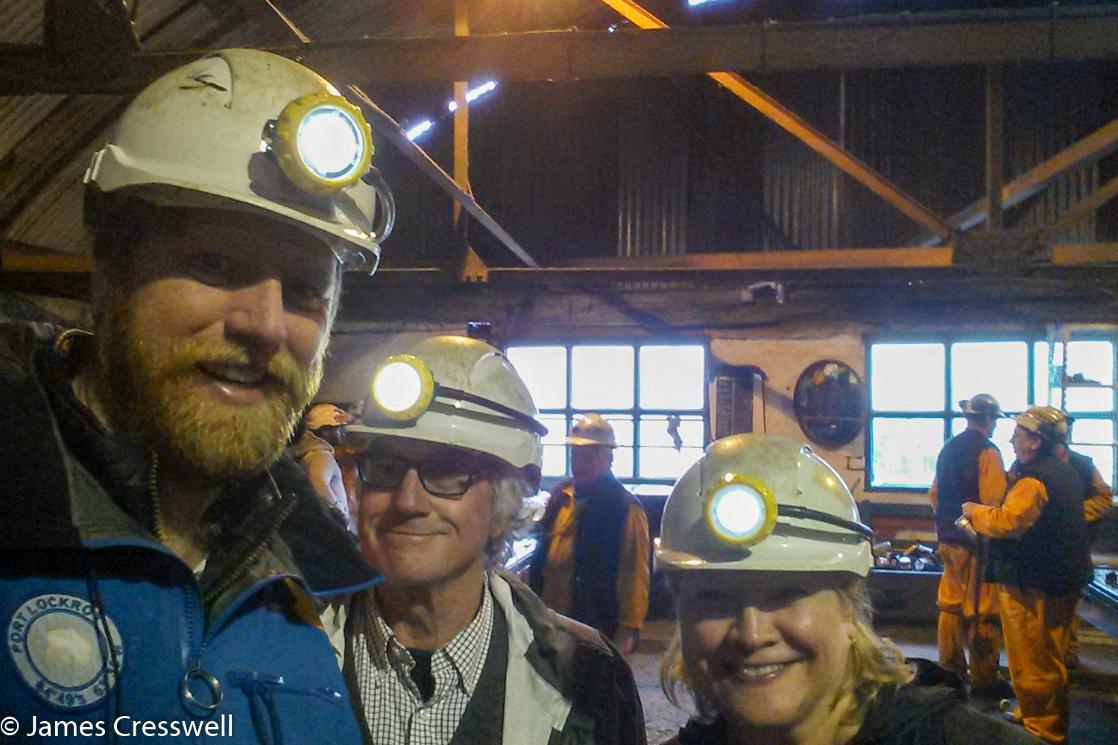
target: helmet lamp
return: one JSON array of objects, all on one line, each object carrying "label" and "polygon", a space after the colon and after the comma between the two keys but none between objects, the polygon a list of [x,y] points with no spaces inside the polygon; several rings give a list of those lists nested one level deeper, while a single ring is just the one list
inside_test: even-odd
[{"label": "helmet lamp", "polygon": [[373,403],[380,414],[389,419],[397,421],[406,421],[413,420],[426,411],[434,396],[435,390],[435,383],[429,368],[416,356],[405,354],[397,354],[387,358],[377,367],[373,375],[370,389]]},{"label": "helmet lamp", "polygon": [[705,516],[711,532],[722,541],[738,547],[756,544],[768,537],[776,525],[778,509],[775,497],[765,483],[756,478],[739,474],[727,474],[714,483],[708,491],[705,501]]},{"label": "helmet lamp", "polygon": [[315,93],[299,97],[289,103],[276,120],[271,146],[282,171],[299,189],[318,196],[330,196],[354,184],[369,171],[373,148],[370,128],[358,108],[340,96],[324,93]]}]

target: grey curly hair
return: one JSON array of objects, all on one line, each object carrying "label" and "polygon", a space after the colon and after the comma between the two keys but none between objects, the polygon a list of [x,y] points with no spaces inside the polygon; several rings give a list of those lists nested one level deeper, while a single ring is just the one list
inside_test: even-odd
[{"label": "grey curly hair", "polygon": [[500,566],[507,556],[511,547],[513,533],[525,523],[522,511],[525,497],[535,493],[532,485],[520,470],[505,468],[490,476],[492,520],[493,524],[501,527],[501,532],[497,537],[490,540],[486,550],[489,567]]}]

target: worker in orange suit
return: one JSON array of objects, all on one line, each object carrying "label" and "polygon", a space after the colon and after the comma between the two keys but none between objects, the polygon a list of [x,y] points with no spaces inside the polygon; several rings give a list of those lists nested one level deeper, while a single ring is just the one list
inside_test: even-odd
[{"label": "worker in orange suit", "polygon": [[1000,613],[1012,683],[1019,707],[1011,713],[1032,733],[1051,743],[1066,743],[1069,722],[1068,677],[1065,659],[1072,621],[1081,588],[1088,583],[1092,575],[1081,482],[1074,469],[1060,458],[1056,449],[1062,438],[1059,420],[1043,407],[1034,407],[1017,417],[1012,442],[1019,466],[1019,478],[1009,490],[1001,507],[965,502],[961,510],[976,532],[991,537],[991,574],[998,586]]},{"label": "worker in orange suit", "polygon": [[531,572],[532,585],[549,607],[597,629],[609,637],[625,656],[636,650],[648,607],[649,579],[649,530],[647,517],[638,498],[627,491],[612,473],[613,451],[617,444],[612,427],[600,414],[581,415],[566,438],[571,450],[572,480],[560,484],[551,494],[544,519],[541,545]]},{"label": "worker in orange suit", "polygon": [[[1061,441],[1056,447],[1056,454],[1074,469],[1079,477],[1083,489],[1084,513],[1090,542],[1094,542],[1101,524],[1101,519],[1109,510],[1113,503],[1113,492],[1089,456],[1071,450],[1068,444],[1070,437],[1069,427],[1074,420],[1061,410],[1051,407],[1042,407],[1047,415],[1055,421],[1057,434],[1061,437]],[[1078,668],[1080,646],[1078,636],[1079,619],[1077,615],[1073,617],[1065,663],[1069,670]],[[1010,483],[1016,480],[1017,463],[1010,468]]]},{"label": "worker in orange suit", "polygon": [[982,581],[979,555],[985,551],[973,536],[955,525],[965,501],[975,501],[992,506],[1000,505],[1006,490],[1006,477],[1000,453],[990,440],[1002,411],[994,396],[983,393],[959,403],[968,423],[966,429],[946,443],[938,458],[935,477],[928,496],[934,507],[940,555],[944,568],[937,599],[939,610],[937,641],[940,665],[966,680],[969,672],[973,695],[1000,696],[1003,684],[997,678],[1000,651],[997,595],[995,585]]}]

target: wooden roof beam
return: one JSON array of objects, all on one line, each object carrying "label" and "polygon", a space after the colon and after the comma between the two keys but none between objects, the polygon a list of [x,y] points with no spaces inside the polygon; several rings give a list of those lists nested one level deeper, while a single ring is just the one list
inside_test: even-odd
[{"label": "wooden roof beam", "polygon": [[[647,280],[659,282],[684,281],[734,282],[745,276],[808,281],[831,275],[832,282],[878,282],[884,275],[902,278],[923,277],[931,274],[959,278],[973,276],[969,270],[954,263],[954,246],[932,248],[916,247],[760,252],[712,253],[626,259],[593,259],[562,267],[489,267],[487,284],[512,287],[551,282],[571,282],[581,285]],[[37,258],[35,248],[9,244],[3,246],[3,269],[0,273],[0,290],[13,290],[48,296],[88,299],[90,259],[83,256],[60,256],[55,252],[39,248]],[[1051,244],[1051,266],[1060,271],[1045,276],[1056,280],[1066,272],[1089,271],[1101,278],[1096,266],[1118,266],[1118,243]],[[400,285],[458,282],[440,268],[384,269],[371,278],[354,275],[346,280],[358,288]]]},{"label": "wooden roof beam", "polygon": [[[825,159],[930,232],[945,240],[950,237],[950,229],[942,218],[896,185],[770,96],[738,74],[725,72],[708,72],[709,77],[798,139]],[[643,29],[668,28],[665,23],[632,0],[601,0],[629,21]]]},{"label": "wooden roof beam", "polygon": [[[1002,209],[1008,209],[1039,193],[1068,171],[1093,163],[1118,149],[1118,120],[1117,118],[1035,166],[1003,186],[1001,192]],[[975,201],[946,220],[951,227],[960,230],[967,230],[985,221],[989,213],[988,200],[984,198]],[[915,241],[923,245],[932,245],[939,239],[931,236]]]},{"label": "wooden roof beam", "polygon": [[[519,268],[495,267],[488,269],[491,274],[530,276],[547,276],[551,274],[616,273],[621,281],[625,272],[647,271],[660,272],[794,271],[941,269],[953,267],[954,246],[912,247],[847,248],[767,252],[763,251],[716,252],[630,258],[596,258],[567,263],[562,266],[541,268]],[[0,247],[0,270],[4,273],[39,272],[88,272],[92,265],[90,256],[65,253],[41,247],[5,240]],[[1053,266],[1067,267],[1118,263],[1118,242],[1051,244]],[[381,268],[378,275],[441,274],[441,268]]]},{"label": "wooden roof beam", "polygon": [[[373,37],[268,47],[271,51],[298,58],[327,77],[354,81],[441,82],[485,77],[506,81],[566,80],[684,75],[721,71],[760,73],[796,70],[882,68],[1118,58],[1118,4],[1083,8],[1054,7],[994,12],[982,11],[874,16],[825,22],[681,27],[660,30],[560,31],[412,38]],[[0,44],[0,95],[61,94],[120,94],[138,91],[157,76],[205,53],[205,49],[62,61],[41,46]]]},{"label": "wooden roof beam", "polygon": [[[371,120],[370,124],[453,200],[454,204],[467,212],[508,250],[529,267],[539,267],[538,263],[476,200],[471,192],[443,170],[424,149],[410,139],[403,128],[389,114],[379,107],[360,85],[352,83],[347,86],[350,94],[355,97]],[[271,0],[264,0],[274,14],[289,30],[301,44],[306,45],[313,41]],[[360,76],[339,79],[356,80]],[[471,258],[467,254],[463,260]]]}]

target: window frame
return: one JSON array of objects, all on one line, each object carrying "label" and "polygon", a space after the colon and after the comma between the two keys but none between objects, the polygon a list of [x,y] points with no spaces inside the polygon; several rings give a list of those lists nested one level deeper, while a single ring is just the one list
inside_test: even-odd
[{"label": "window frame", "polygon": [[[957,403],[952,401],[951,385],[953,360],[952,347],[956,343],[979,342],[1017,342],[1026,344],[1026,399],[1029,406],[1038,405],[1038,393],[1043,395],[1046,403],[1047,391],[1036,391],[1037,343],[1062,344],[1062,341],[1052,341],[1045,332],[1034,330],[1018,331],[976,332],[932,334],[876,334],[865,338],[865,364],[867,387],[867,416],[864,436],[865,478],[864,491],[869,492],[890,492],[923,493],[930,487],[878,485],[874,483],[873,427],[876,419],[942,419],[944,443],[950,440],[952,420],[962,415],[954,409]],[[878,344],[940,344],[944,346],[944,410],[903,411],[873,410],[873,395],[874,376],[872,362],[873,347]],[[1118,332],[1092,330],[1074,333],[1068,342],[1097,341],[1110,341],[1112,354],[1111,365],[1118,385]],[[1070,412],[1074,420],[1110,420],[1113,438],[1111,442],[1118,442],[1118,387],[1115,387],[1110,411]],[[1103,474],[1105,480],[1114,488],[1116,473]],[[1116,449],[1114,471],[1118,473],[1118,449]]]},{"label": "window frame", "polygon": [[[503,352],[507,354],[510,348],[523,347],[562,347],[566,350],[565,361],[565,407],[539,408],[539,416],[563,416],[568,429],[573,424],[574,416],[593,411],[607,418],[612,416],[631,417],[633,425],[633,477],[617,477],[626,486],[673,486],[677,478],[640,477],[640,424],[642,416],[669,416],[675,414],[701,417],[703,436],[701,446],[704,450],[710,444],[710,393],[709,376],[712,366],[709,340],[700,337],[666,338],[622,338],[599,338],[578,340],[547,338],[513,339],[504,343]],[[641,364],[640,349],[647,346],[695,346],[703,349],[702,406],[698,409],[684,410],[640,407]],[[633,348],[634,384],[633,406],[626,408],[603,408],[590,410],[572,406],[573,360],[572,349],[576,347],[590,347],[627,346]],[[570,449],[564,449],[565,471],[563,476],[543,476],[544,482],[552,485],[570,475]]]}]

